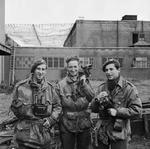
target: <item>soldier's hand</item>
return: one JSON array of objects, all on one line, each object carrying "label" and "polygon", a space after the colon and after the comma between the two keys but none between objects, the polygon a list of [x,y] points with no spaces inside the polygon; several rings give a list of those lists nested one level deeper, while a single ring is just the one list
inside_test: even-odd
[{"label": "soldier's hand", "polygon": [[113,108],[109,108],[108,110],[108,114],[110,114],[112,116],[116,116],[117,114],[117,110]]},{"label": "soldier's hand", "polygon": [[97,98],[100,102],[101,98],[103,98],[108,96],[108,93],[105,91],[100,92],[97,96]]},{"label": "soldier's hand", "polygon": [[44,118],[44,121],[43,126],[47,128],[50,128],[50,124],[47,118]]},{"label": "soldier's hand", "polygon": [[85,83],[86,79],[86,77],[87,76],[83,75],[80,77],[80,81],[83,83],[81,84]]}]

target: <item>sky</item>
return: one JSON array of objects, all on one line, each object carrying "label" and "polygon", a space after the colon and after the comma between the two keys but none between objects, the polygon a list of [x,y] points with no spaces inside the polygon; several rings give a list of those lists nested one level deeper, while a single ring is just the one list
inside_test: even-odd
[{"label": "sky", "polygon": [[5,23],[8,24],[38,24],[59,23],[74,23],[77,19],[94,20],[121,20],[124,15],[137,15],[138,20],[149,21],[150,21],[150,0],[5,0]]}]

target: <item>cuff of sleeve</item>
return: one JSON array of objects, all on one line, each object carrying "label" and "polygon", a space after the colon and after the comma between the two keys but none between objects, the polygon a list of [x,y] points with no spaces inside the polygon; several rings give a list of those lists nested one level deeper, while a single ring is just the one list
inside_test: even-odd
[{"label": "cuff of sleeve", "polygon": [[50,127],[54,125],[57,121],[56,121],[52,116],[48,118],[48,122],[49,120]]},{"label": "cuff of sleeve", "polygon": [[117,110],[117,115],[116,116],[121,118],[125,118],[124,113],[125,113],[125,109],[123,108],[119,108],[115,109]]},{"label": "cuff of sleeve", "polygon": [[117,110],[117,112],[116,116],[120,116],[121,115],[120,112],[120,108],[115,109]]},{"label": "cuff of sleeve", "polygon": [[87,85],[88,87],[88,82],[90,82],[86,80],[86,81],[82,83],[82,86],[84,89]]}]

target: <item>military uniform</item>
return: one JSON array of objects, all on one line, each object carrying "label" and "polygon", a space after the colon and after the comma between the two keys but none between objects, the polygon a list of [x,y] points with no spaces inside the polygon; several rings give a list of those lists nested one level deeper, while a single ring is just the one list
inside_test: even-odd
[{"label": "military uniform", "polygon": [[[37,84],[33,79],[34,78],[30,77],[29,78],[18,83],[15,87],[13,94],[13,100],[11,106],[11,108],[14,113],[18,119],[18,121],[15,128],[15,135],[16,141],[19,146],[19,148],[24,148],[49,149],[51,146],[51,139],[52,141],[51,133],[51,129],[58,121],[59,116],[61,112],[61,107],[60,100],[55,91],[53,86],[45,79],[43,79],[41,84]],[[43,124],[45,119],[49,120],[50,127],[44,127]]]},{"label": "military uniform", "polygon": [[[109,97],[113,104],[112,106],[117,110],[117,114],[116,117],[113,117],[108,115],[106,110],[101,109],[99,103],[96,99],[96,98],[92,101],[91,106],[93,112],[99,113],[99,119],[96,125],[97,127],[98,132],[95,140],[99,142],[94,142],[94,147],[98,149],[102,148],[107,149],[109,148],[109,144],[111,143],[113,149],[121,148],[127,144],[126,142],[129,140],[131,133],[130,122],[130,118],[137,115],[139,116],[141,113],[141,109],[142,105],[136,88],[133,84],[126,80],[122,77],[120,77],[118,82],[114,90],[111,93],[108,89],[108,83],[106,82],[102,84],[98,87],[97,96],[100,92],[104,91],[108,93]],[[116,124],[120,126],[117,126],[122,128],[120,130],[114,129]]]},{"label": "military uniform", "polygon": [[60,127],[62,143],[64,149],[74,149],[75,143],[76,145],[76,149],[88,149],[89,147],[91,137],[90,136],[90,130],[91,126],[90,113],[88,110],[89,104],[94,96],[94,94],[93,90],[90,85],[89,82],[85,82],[81,85],[79,87],[78,83],[79,83],[77,79],[77,81],[73,81],[70,77],[66,76],[65,78],[58,83],[58,90],[61,100],[63,113],[60,120]]}]

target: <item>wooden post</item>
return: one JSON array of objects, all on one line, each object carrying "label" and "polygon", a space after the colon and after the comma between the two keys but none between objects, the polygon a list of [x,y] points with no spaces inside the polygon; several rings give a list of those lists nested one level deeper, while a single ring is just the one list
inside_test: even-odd
[{"label": "wooden post", "polygon": [[145,133],[146,137],[150,137],[150,133],[149,129],[148,118],[147,114],[143,114],[144,125]]}]

